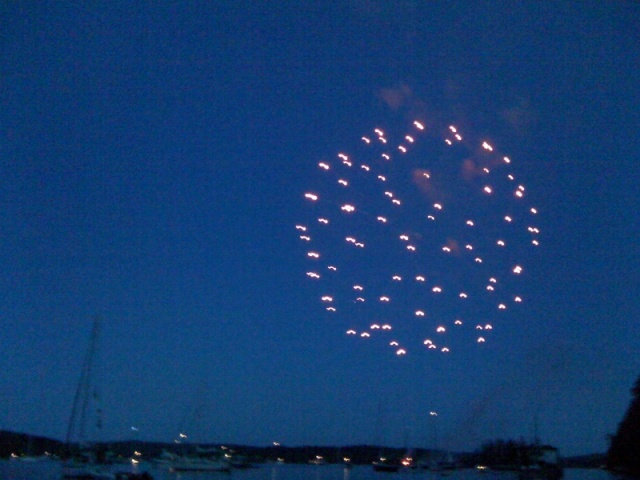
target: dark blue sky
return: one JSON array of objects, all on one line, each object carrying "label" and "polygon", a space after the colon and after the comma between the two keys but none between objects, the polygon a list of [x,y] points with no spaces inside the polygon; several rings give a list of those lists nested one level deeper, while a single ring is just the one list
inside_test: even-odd
[{"label": "dark blue sky", "polygon": [[[303,444],[387,443],[432,446],[437,429],[439,446],[472,450],[487,438],[531,437],[536,416],[541,438],[569,454],[603,451],[629,403],[630,388],[640,372],[638,205],[640,100],[639,6],[630,2],[404,2],[370,1],[340,2],[104,2],[5,2],[0,9],[0,325],[0,389],[3,393],[0,428],[63,438],[94,316],[104,318],[95,376],[106,417],[99,438],[137,438],[170,441],[185,430],[194,441]],[[360,137],[377,126],[399,131],[416,118],[427,123],[433,139],[444,125],[455,124],[473,139],[486,139],[512,157],[540,214],[541,243],[522,282],[527,306],[497,322],[489,342],[480,348],[472,342],[444,356],[414,348],[401,358],[379,344],[347,338],[345,317],[328,318],[306,273],[309,265],[294,226],[312,217],[302,195],[319,180],[316,164],[358,144]],[[419,329],[405,324],[406,339],[423,340]],[[462,181],[446,191],[455,196]]]}]

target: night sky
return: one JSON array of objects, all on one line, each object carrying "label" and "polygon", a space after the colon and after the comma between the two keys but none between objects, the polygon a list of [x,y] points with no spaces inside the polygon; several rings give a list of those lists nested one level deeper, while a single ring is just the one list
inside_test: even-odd
[{"label": "night sky", "polygon": [[[252,444],[383,444],[473,450],[489,438],[532,438],[535,433],[566,455],[603,452],[630,402],[630,388],[640,373],[640,233],[638,216],[640,168],[640,7],[634,2],[439,2],[362,0],[310,2],[4,2],[0,8],[0,327],[0,428],[63,439],[94,318],[103,319],[93,378],[104,424],[91,438],[172,441],[183,431],[192,441]],[[478,345],[473,329],[448,332],[452,351],[428,350],[421,343],[438,316],[456,315],[448,303],[429,303],[426,324],[392,315],[408,354],[399,356],[384,342],[345,334],[377,314],[373,306],[358,315],[324,310],[318,283],[309,278],[309,249],[294,226],[313,224],[316,214],[303,195],[324,182],[318,163],[326,160],[339,168],[338,152],[359,152],[375,127],[397,136],[412,129],[414,119],[425,124],[420,153],[406,157],[435,173],[442,166],[481,158],[480,144],[485,140],[513,160],[513,170],[526,187],[526,201],[537,208],[538,248],[523,252],[524,273],[513,287],[524,294],[523,304],[496,315],[486,342]],[[439,192],[461,207],[477,207],[480,221],[514,200],[496,201],[484,210],[482,195],[465,197],[470,181],[453,168]],[[374,283],[394,257],[395,240],[380,240],[381,253],[364,264],[362,275]],[[443,264],[421,252],[416,261],[453,282],[475,277],[464,268]],[[468,146],[449,157],[442,139],[450,124],[460,129]],[[397,191],[420,200],[419,190],[396,162]],[[464,314],[487,316],[486,303],[472,302]],[[342,247],[328,242],[324,252],[346,262]],[[376,205],[366,187],[353,187],[365,204]],[[408,215],[426,213],[410,202],[402,207]],[[364,236],[374,230],[363,221]]]}]

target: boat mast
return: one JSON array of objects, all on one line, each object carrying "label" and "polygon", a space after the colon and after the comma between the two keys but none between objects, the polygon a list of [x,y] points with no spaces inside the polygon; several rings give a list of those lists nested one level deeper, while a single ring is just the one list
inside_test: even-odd
[{"label": "boat mast", "polygon": [[97,316],[94,320],[90,338],[89,346],[84,360],[80,377],[77,388],[75,393],[74,400],[66,437],[67,447],[77,432],[77,440],[85,440],[85,432],[87,408],[89,403],[91,384],[91,376],[93,365],[94,356],[99,335],[99,328],[100,320]]}]

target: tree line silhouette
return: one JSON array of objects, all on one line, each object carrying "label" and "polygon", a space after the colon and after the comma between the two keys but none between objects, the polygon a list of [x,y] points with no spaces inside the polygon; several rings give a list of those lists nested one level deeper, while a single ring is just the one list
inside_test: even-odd
[{"label": "tree line silhouette", "polygon": [[618,471],[640,477],[640,376],[636,381],[631,391],[632,395],[632,399],[625,415],[619,425],[616,434],[612,436],[607,456],[607,467],[612,470]]}]

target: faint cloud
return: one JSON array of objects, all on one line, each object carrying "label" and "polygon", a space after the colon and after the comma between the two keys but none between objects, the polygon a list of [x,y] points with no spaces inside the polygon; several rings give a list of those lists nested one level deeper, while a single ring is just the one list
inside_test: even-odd
[{"label": "faint cloud", "polygon": [[537,122],[537,113],[531,104],[528,98],[520,97],[515,100],[513,105],[506,108],[501,111],[501,116],[515,131],[521,133],[535,127]]},{"label": "faint cloud", "polygon": [[387,106],[394,110],[411,105],[413,98],[413,93],[410,87],[405,84],[403,84],[396,88],[381,89],[379,93],[380,98],[385,102]]},{"label": "faint cloud", "polygon": [[463,161],[462,166],[462,176],[466,181],[470,181],[482,174],[482,170],[480,166],[476,165],[473,159],[468,158]]},{"label": "faint cloud", "polygon": [[429,170],[423,169],[414,169],[412,172],[412,179],[414,183],[422,193],[427,195],[431,199],[437,199],[439,195],[433,182],[431,179],[431,174]]}]

